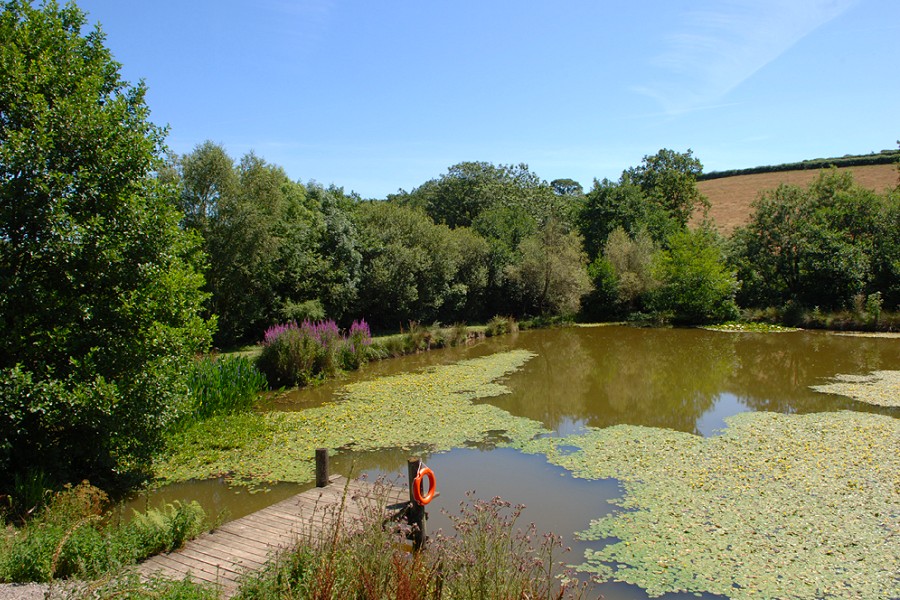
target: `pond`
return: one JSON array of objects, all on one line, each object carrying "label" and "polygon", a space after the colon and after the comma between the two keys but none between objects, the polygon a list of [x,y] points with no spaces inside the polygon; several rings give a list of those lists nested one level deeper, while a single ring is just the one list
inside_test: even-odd
[{"label": "pond", "polygon": [[[620,326],[597,326],[529,331],[481,341],[477,344],[369,364],[360,371],[313,389],[299,390],[273,398],[266,407],[269,411],[305,411],[330,404],[347,385],[521,349],[532,354],[520,368],[499,380],[509,393],[475,400],[476,404],[489,404],[516,417],[539,423],[547,432],[535,447],[509,447],[503,434],[485,437],[437,454],[422,454],[437,475],[441,496],[429,506],[429,530],[450,526],[441,509],[454,513],[468,490],[483,498],[499,497],[526,505],[523,525],[534,521],[541,530],[557,532],[573,550],[564,559],[570,564],[581,564],[586,553],[602,548],[610,538],[587,542],[575,536],[602,518],[621,513],[622,494],[638,491],[638,485],[578,466],[593,457],[585,443],[600,430],[641,436],[641,429],[614,428],[623,425],[683,432],[670,443],[690,446],[692,439],[715,441],[728,428],[727,417],[760,411],[797,415],[851,411],[897,419],[900,409],[874,406],[845,397],[817,392],[809,387],[831,381],[837,374],[856,375],[900,369],[900,339],[850,337],[821,332],[757,333],[718,332],[699,329],[649,329]],[[306,488],[309,484],[284,483],[270,486],[266,492],[253,493],[215,481],[173,484],[136,503],[195,498],[212,511],[226,511],[234,519]],[[411,450],[389,448],[372,452],[344,452],[333,459],[333,470],[348,475],[401,477]],[[648,594],[632,583],[604,583],[595,589],[606,598],[645,598]],[[660,575],[659,589],[684,587],[683,575]],[[652,581],[643,575],[625,579],[653,589]],[[734,597],[751,585],[735,578]],[[695,598],[697,593],[664,594],[664,598]],[[899,559],[889,554],[886,569]],[[717,590],[699,585],[690,591]],[[407,427],[420,426],[411,415]],[[616,559],[630,564],[621,552]]]}]

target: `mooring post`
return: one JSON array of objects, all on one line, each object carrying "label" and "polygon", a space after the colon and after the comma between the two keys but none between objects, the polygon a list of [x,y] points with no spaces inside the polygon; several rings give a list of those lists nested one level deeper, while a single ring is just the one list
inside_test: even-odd
[{"label": "mooring post", "polygon": [[328,452],[327,448],[317,448],[315,455],[316,483],[316,487],[326,487],[329,483],[329,473]]},{"label": "mooring post", "polygon": [[426,537],[426,518],[425,507],[416,502],[414,492],[415,480],[418,474],[420,463],[419,457],[408,458],[409,501],[409,509],[407,513],[407,520],[412,529],[411,533],[413,545],[413,550],[417,551],[423,547]]}]

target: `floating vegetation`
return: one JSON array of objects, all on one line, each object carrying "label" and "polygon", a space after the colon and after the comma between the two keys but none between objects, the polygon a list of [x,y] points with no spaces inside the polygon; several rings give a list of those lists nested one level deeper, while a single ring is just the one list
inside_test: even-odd
[{"label": "floating vegetation", "polygon": [[722,324],[706,326],[702,328],[712,331],[731,332],[777,333],[795,332],[801,329],[788,327],[775,324],[752,322],[728,322]]},{"label": "floating vegetation", "polygon": [[512,415],[489,404],[474,404],[472,400],[508,393],[508,389],[496,380],[515,371],[535,355],[527,351],[516,350],[430,369],[423,372],[403,374],[344,386],[339,401],[298,412],[271,412],[215,417],[175,434],[171,440],[169,455],[155,465],[157,476],[169,482],[225,476],[233,482],[254,486],[273,481],[305,482],[314,479],[314,449],[321,447],[337,450],[365,451],[386,448],[426,447],[438,451],[477,442],[503,431],[504,440],[525,441],[544,431],[540,423]]},{"label": "floating vegetation", "polygon": [[900,371],[876,371],[868,375],[850,375],[842,374],[836,375],[832,383],[809,387],[815,391],[840,395],[849,397],[860,402],[883,407],[900,407]]},{"label": "floating vegetation", "polygon": [[832,335],[847,337],[883,338],[886,339],[900,339],[900,332],[833,332]]},{"label": "floating vegetation", "polygon": [[597,551],[587,551],[582,569],[603,578],[637,584],[654,597],[669,592],[709,592],[735,598],[900,598],[900,420],[885,416],[851,412],[808,414],[743,413],[727,419],[729,426],[720,436],[705,438],[668,430],[621,425],[564,438],[540,438],[521,445],[524,450],[543,454],[580,478],[619,478],[627,493],[617,504],[625,510],[596,521],[580,536],[590,540],[619,539]]}]

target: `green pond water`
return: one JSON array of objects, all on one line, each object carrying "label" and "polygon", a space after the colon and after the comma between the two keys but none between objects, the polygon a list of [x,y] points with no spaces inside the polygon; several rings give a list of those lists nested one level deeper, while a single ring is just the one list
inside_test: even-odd
[{"label": "green pond water", "polygon": [[[866,374],[878,370],[900,370],[900,339],[850,337],[821,332],[759,333],[731,333],[692,329],[646,329],[618,326],[602,326],[530,331],[481,341],[477,344],[369,364],[360,371],[312,389],[294,391],[269,399],[267,411],[300,411],[332,402],[344,385],[523,348],[534,354],[521,369],[500,380],[510,393],[481,400],[514,415],[540,422],[552,438],[568,437],[618,425],[664,428],[704,438],[721,435],[727,418],[745,412],[764,411],[790,415],[854,411],[898,419],[900,410],[867,405],[844,397],[814,392],[810,386],[826,383],[839,374]],[[543,454],[504,447],[502,434],[445,452],[421,454],[437,475],[440,497],[429,506],[429,530],[450,527],[441,509],[454,513],[468,490],[483,498],[500,496],[514,504],[526,504],[522,525],[535,522],[541,530],[557,532],[573,550],[563,558],[570,564],[581,564],[586,551],[599,549],[612,540],[583,541],[575,537],[594,521],[623,510],[610,502],[623,497],[623,483],[614,478],[582,479]],[[221,480],[173,484],[132,501],[135,508],[176,499],[196,499],[214,513],[224,512],[235,519],[307,488],[310,484],[273,484],[263,493],[231,488]],[[352,476],[402,478],[410,450],[386,449],[373,452],[344,452],[332,459],[333,471]],[[649,597],[639,586],[623,583],[603,583],[592,594],[614,599]],[[668,593],[663,598],[696,598],[696,593]],[[561,443],[560,454],[579,450]]]}]

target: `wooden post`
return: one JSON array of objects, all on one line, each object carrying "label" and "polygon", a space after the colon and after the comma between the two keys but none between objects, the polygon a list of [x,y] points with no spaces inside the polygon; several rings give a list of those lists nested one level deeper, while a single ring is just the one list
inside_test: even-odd
[{"label": "wooden post", "polygon": [[330,483],[329,476],[329,471],[328,452],[327,448],[317,448],[315,453],[316,487],[325,487]]},{"label": "wooden post", "polygon": [[425,507],[419,504],[415,500],[414,491],[415,479],[418,473],[420,462],[418,457],[408,458],[409,500],[410,507],[407,513],[407,520],[412,529],[413,550],[417,551],[423,547],[426,539],[426,527],[425,523],[427,518],[425,511]]}]

